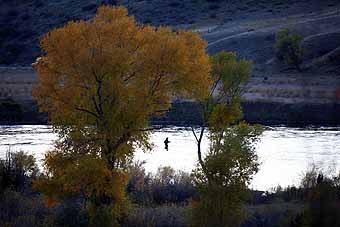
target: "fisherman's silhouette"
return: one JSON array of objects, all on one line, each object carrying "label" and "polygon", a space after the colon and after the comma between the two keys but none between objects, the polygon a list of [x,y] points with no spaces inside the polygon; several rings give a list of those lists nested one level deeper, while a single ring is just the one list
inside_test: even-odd
[{"label": "fisherman's silhouette", "polygon": [[167,137],[164,142],[165,146],[165,150],[169,151],[168,150],[168,144],[171,142],[167,139],[169,138]]},{"label": "fisherman's silhouette", "polygon": [[319,173],[317,177],[317,184],[319,184],[323,183],[323,178],[324,180],[323,174],[321,174]]}]

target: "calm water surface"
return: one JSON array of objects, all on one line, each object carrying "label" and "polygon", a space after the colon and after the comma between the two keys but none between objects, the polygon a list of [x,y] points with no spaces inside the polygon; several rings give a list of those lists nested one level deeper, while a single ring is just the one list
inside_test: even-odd
[{"label": "calm water surface", "polygon": [[[326,171],[339,169],[340,165],[340,128],[296,128],[275,127],[271,128],[267,128],[261,138],[261,142],[257,144],[257,150],[261,163],[260,170],[253,180],[252,187],[256,189],[266,190],[278,185],[284,186],[291,185],[297,185],[303,172],[307,170],[309,165],[314,164],[321,167]],[[195,166],[197,156],[195,152],[196,146],[195,140],[191,132],[182,128],[173,127],[153,132],[151,139],[155,147],[152,152],[144,153],[141,151],[137,152],[136,159],[146,161],[145,167],[147,171],[155,172],[159,166],[171,166],[176,169],[187,171],[191,171]],[[5,153],[9,148],[12,151],[24,150],[34,155],[41,164],[45,152],[53,147],[53,141],[58,137],[52,131],[51,127],[42,125],[38,126],[0,126],[0,157],[4,157]],[[167,136],[171,142],[168,151],[165,150],[163,142]],[[208,141],[206,137],[203,142],[204,149],[208,149]]]}]

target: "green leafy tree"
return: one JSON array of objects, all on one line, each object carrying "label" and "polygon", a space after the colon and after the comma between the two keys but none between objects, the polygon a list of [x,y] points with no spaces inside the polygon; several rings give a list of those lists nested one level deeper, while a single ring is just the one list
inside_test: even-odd
[{"label": "green leafy tree", "polygon": [[304,51],[302,46],[301,43],[303,39],[299,34],[294,33],[287,29],[286,29],[279,31],[276,37],[276,42],[274,46],[277,58],[281,61],[282,61],[289,65],[293,65],[298,71],[302,71],[300,66],[303,61],[303,57]]},{"label": "green leafy tree", "polygon": [[259,140],[259,136],[262,132],[261,127],[250,126],[246,124],[242,123],[235,126],[227,127],[217,132],[211,133],[210,138],[211,146],[204,160],[205,170],[200,166],[194,171],[195,182],[200,192],[200,200],[193,210],[193,226],[219,226],[223,227],[240,226],[246,215],[244,208],[244,201],[249,198],[247,187],[252,179],[253,175],[258,171],[258,159],[255,150],[254,144]]},{"label": "green leafy tree", "polygon": [[209,94],[206,98],[198,101],[201,109],[200,114],[200,119],[199,132],[197,132],[193,126],[191,128],[197,144],[197,152],[200,165],[204,168],[201,145],[204,133],[207,129],[216,131],[221,128],[223,128],[227,125],[234,123],[242,117],[241,105],[240,103],[241,99],[240,97],[243,92],[243,88],[250,78],[252,71],[252,62],[244,59],[238,61],[236,53],[230,52],[221,52],[209,58],[212,68],[211,73],[212,81]]},{"label": "green leafy tree", "polygon": [[[238,61],[235,53],[230,53],[222,52],[211,57],[213,83],[209,97],[205,100],[201,102],[202,112],[202,124],[198,133],[192,127],[192,131],[196,139],[199,164],[194,173],[196,184],[200,192],[200,201],[193,207],[192,226],[239,226],[245,214],[243,209],[243,205],[247,194],[247,186],[258,169],[258,163],[254,145],[253,144],[258,141],[261,131],[261,127],[255,127],[242,123],[236,123],[241,119],[242,115],[241,105],[240,101],[244,86],[250,78],[252,70],[252,61],[242,60]],[[209,129],[210,148],[205,158],[202,157],[201,144],[205,129]]]}]

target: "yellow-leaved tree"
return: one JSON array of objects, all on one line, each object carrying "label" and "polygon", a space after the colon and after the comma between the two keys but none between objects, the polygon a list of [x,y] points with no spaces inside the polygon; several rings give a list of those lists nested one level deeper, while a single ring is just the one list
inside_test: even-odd
[{"label": "yellow-leaved tree", "polygon": [[177,96],[202,100],[208,96],[211,83],[209,58],[205,51],[206,43],[197,33],[189,31],[173,31],[169,28],[146,26],[136,23],[133,17],[129,16],[125,8],[104,6],[99,9],[93,20],[70,22],[63,27],[54,30],[45,35],[41,41],[41,47],[44,54],[35,65],[38,75],[39,81],[33,93],[37,100],[41,111],[47,112],[51,123],[59,136],[55,149],[48,153],[45,160],[46,174],[36,184],[49,198],[55,200],[62,199],[75,193],[81,193],[93,212],[91,216],[96,217],[101,207],[110,208],[113,220],[118,220],[123,211],[122,205],[125,198],[126,173],[123,166],[132,158],[136,148],[149,149],[148,132],[148,124],[151,117],[165,113],[170,107],[173,96]]}]

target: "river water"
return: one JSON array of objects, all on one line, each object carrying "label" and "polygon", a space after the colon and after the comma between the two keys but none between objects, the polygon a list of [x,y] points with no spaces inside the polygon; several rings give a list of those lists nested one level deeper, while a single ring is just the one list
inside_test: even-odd
[{"label": "river water", "polygon": [[[257,145],[257,150],[261,164],[260,170],[256,175],[251,185],[252,189],[267,190],[278,185],[284,186],[293,185],[298,185],[303,173],[312,165],[314,164],[327,172],[334,172],[338,170],[340,166],[340,128],[329,127],[315,128],[268,127],[264,132],[259,143]],[[156,172],[159,166],[171,166],[176,169],[190,171],[194,168],[197,161],[196,146],[195,140],[190,130],[183,128],[173,127],[155,131],[151,134],[151,140],[154,145],[153,151],[146,153],[138,151],[136,155],[136,160],[145,161],[145,167],[147,171]],[[41,165],[45,152],[53,147],[53,141],[58,137],[52,131],[51,126],[39,125],[28,125],[6,126],[2,125],[0,128],[0,157],[4,157],[7,150],[16,151],[23,150],[34,155]],[[164,148],[164,141],[167,136],[170,141],[168,152]],[[208,148],[208,141],[206,136],[203,141],[204,150]]]}]

